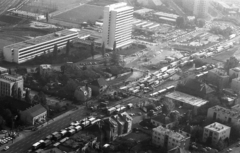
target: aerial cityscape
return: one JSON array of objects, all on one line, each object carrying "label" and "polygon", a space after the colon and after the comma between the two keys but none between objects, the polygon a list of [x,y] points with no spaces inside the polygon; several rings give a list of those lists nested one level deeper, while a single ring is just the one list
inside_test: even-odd
[{"label": "aerial cityscape", "polygon": [[240,0],[234,0],[0,0],[0,152],[11,153],[240,153]]}]

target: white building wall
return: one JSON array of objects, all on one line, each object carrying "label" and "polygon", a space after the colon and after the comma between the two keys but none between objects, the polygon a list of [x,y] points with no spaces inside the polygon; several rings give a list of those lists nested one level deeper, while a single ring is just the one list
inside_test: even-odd
[{"label": "white building wall", "polygon": [[194,7],[193,14],[198,17],[206,17],[207,13],[208,15],[208,10],[209,0],[195,0],[194,5]]},{"label": "white building wall", "polygon": [[132,26],[133,18],[133,7],[127,6],[127,4],[125,3],[118,3],[110,5],[109,5],[104,8],[104,12],[103,29],[103,42],[105,43],[105,47],[109,49],[113,49],[113,46],[115,40],[116,42],[116,48],[118,48],[126,45],[130,43],[131,43]]}]

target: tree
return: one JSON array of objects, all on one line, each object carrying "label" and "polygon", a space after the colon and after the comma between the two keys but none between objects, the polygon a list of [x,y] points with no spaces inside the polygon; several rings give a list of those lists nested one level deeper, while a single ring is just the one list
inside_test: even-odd
[{"label": "tree", "polygon": [[2,130],[5,124],[5,121],[1,115],[0,117],[0,129]]},{"label": "tree", "polygon": [[22,92],[21,88],[18,88],[18,99],[20,99],[21,101],[22,97]]},{"label": "tree", "polygon": [[11,89],[12,94],[11,92],[12,96],[12,97],[17,98],[18,95],[17,90],[17,83],[14,83]]},{"label": "tree", "polygon": [[236,67],[239,63],[239,61],[235,58],[237,57],[229,57],[231,58],[227,60],[224,65],[224,68],[227,72],[229,75],[229,70],[232,68]]},{"label": "tree", "polygon": [[169,116],[171,120],[171,121],[176,122],[178,122],[180,118],[180,113],[177,111],[175,110],[170,112]]},{"label": "tree", "polygon": [[58,52],[58,46],[56,45],[54,45],[53,51],[53,55],[56,56],[57,56]]},{"label": "tree", "polygon": [[66,44],[66,54],[69,55],[70,51],[70,41],[68,40]]},{"label": "tree", "polygon": [[31,90],[27,89],[25,95],[25,100],[27,103],[31,103],[30,91]]},{"label": "tree", "polygon": [[95,49],[94,42],[92,42],[91,45],[91,54],[93,60],[94,58],[94,53]]},{"label": "tree", "polygon": [[43,106],[47,105],[47,101],[46,97],[44,93],[40,91],[40,92],[36,94],[33,98],[33,103],[39,103],[43,105]]},{"label": "tree", "polygon": [[162,111],[164,114],[169,114],[173,109],[174,111],[175,106],[173,102],[169,100],[165,100],[163,104]]},{"label": "tree", "polygon": [[181,28],[183,28],[185,26],[185,22],[183,17],[178,17],[176,20],[176,25]]},{"label": "tree", "polygon": [[202,19],[198,19],[197,22],[197,26],[201,28],[205,25],[205,21]]},{"label": "tree", "polygon": [[46,22],[50,21],[49,20],[49,13],[46,13]]},{"label": "tree", "polygon": [[203,128],[200,126],[194,126],[191,131],[191,137],[193,141],[201,141],[203,134]]},{"label": "tree", "polygon": [[105,43],[103,41],[102,50],[102,55],[104,58],[105,55],[105,51],[106,53],[105,48]]},{"label": "tree", "polygon": [[215,144],[215,148],[219,150],[219,151],[223,150],[226,146],[226,143],[220,138],[216,145]]}]

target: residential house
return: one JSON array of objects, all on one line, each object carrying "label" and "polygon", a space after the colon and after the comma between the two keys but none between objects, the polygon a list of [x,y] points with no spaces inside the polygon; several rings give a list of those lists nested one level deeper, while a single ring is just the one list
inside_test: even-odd
[{"label": "residential house", "polygon": [[167,129],[161,126],[159,126],[153,129],[152,137],[152,143],[158,146],[165,147],[169,150],[170,150],[179,146],[180,148],[184,148],[184,149],[188,150],[190,143],[190,135],[187,134],[180,131],[181,132],[176,132],[169,129]]},{"label": "residential house", "polygon": [[208,71],[207,79],[208,83],[212,84],[216,86],[221,89],[226,88],[229,84],[229,79],[230,77],[228,76],[226,71],[222,69],[215,68],[213,69]]},{"label": "residential house", "polygon": [[37,104],[37,105],[31,107],[23,111],[20,111],[20,117],[22,121],[28,124],[33,125],[39,124],[45,122],[46,120],[47,115],[47,111],[41,104]]},{"label": "residential house", "polygon": [[105,138],[106,141],[109,142],[114,141],[118,136],[118,124],[115,120],[110,117],[103,119],[103,123],[104,123],[102,127]]},{"label": "residential house", "polygon": [[165,128],[170,129],[175,125],[175,122],[171,121],[171,119],[165,115],[163,114],[161,114],[159,115],[152,118],[151,117],[151,122],[155,127],[156,125],[156,127],[161,125],[161,126]]},{"label": "residential house", "polygon": [[132,118],[128,113],[124,112],[122,113],[119,114],[119,115],[125,122],[124,127],[123,134],[128,134],[130,131],[131,133],[132,127],[133,122],[132,124],[133,120]]},{"label": "residential house", "polygon": [[122,118],[117,115],[115,115],[111,117],[118,123],[118,134],[120,137],[123,133],[124,128],[125,124],[125,122]]},{"label": "residential house", "polygon": [[225,125],[215,122],[216,123],[213,123],[209,125],[204,127],[203,138],[203,142],[206,142],[209,137],[211,138],[212,144],[216,144],[220,141],[218,140],[228,140],[230,136],[231,127],[229,127]]},{"label": "residential house", "polygon": [[168,151],[168,153],[192,153],[190,151],[186,150],[185,149],[178,146]]},{"label": "residential house", "polygon": [[90,87],[86,86],[81,86],[77,87],[74,93],[74,97],[75,97],[77,101],[82,102],[84,102],[92,97],[92,89]]},{"label": "residential house", "polygon": [[228,109],[217,105],[208,109],[207,117],[215,120],[219,120],[223,122],[239,124],[240,122],[240,112],[238,111],[233,110],[235,109]]},{"label": "residential house", "polygon": [[94,95],[97,95],[103,92],[107,87],[108,86],[106,80],[103,78],[99,78],[91,82],[89,86],[92,88],[92,91]]},{"label": "residential house", "polygon": [[53,70],[51,66],[52,65],[47,64],[43,64],[39,66],[39,74],[43,77],[44,77],[48,76],[52,74]]}]

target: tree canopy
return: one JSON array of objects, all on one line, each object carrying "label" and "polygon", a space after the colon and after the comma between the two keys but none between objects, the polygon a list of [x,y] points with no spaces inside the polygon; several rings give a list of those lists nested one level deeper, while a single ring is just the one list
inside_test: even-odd
[{"label": "tree canopy", "polygon": [[164,114],[168,114],[172,111],[174,110],[175,106],[173,102],[169,100],[165,100],[163,103],[162,111]]},{"label": "tree canopy", "polygon": [[221,29],[221,27],[217,26],[215,26],[213,27],[208,31],[214,34],[221,35],[225,37],[229,37],[232,33],[233,32],[232,28],[228,27],[225,29]]},{"label": "tree canopy", "polygon": [[229,75],[229,71],[230,69],[235,67],[238,66],[239,62],[236,58],[237,57],[229,57],[231,58],[227,60],[224,65],[224,68],[227,72]]}]

